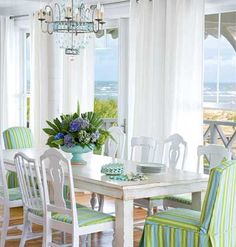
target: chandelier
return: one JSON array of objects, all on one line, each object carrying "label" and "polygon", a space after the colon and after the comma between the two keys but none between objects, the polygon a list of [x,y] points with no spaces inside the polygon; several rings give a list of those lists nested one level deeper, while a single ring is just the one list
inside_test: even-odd
[{"label": "chandelier", "polygon": [[92,33],[97,33],[102,31],[105,23],[104,20],[104,8],[99,2],[95,5],[88,6],[79,0],[71,0],[67,1],[55,2],[50,5],[46,5],[44,8],[37,12],[38,19],[41,23],[41,29],[43,33],[53,34],[57,34],[56,40],[60,47],[65,49],[65,54],[70,55],[78,55],[81,49],[85,48]]}]

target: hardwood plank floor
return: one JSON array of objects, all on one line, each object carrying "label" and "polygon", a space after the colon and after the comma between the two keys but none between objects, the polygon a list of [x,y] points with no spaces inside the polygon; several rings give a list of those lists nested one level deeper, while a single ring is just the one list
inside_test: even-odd
[{"label": "hardwood plank floor", "polygon": [[[92,234],[91,239],[91,247],[112,247],[112,243],[113,235],[111,232],[101,232],[103,233]],[[22,223],[22,208],[18,208],[11,210],[11,225],[18,224]],[[76,196],[77,202],[87,206],[90,206],[90,195],[88,194],[81,193],[77,193]],[[110,198],[105,198],[104,212],[108,213],[115,212],[115,209],[114,200]],[[144,219],[146,215],[146,211],[143,209],[139,208],[135,208],[134,213],[135,220],[139,220]],[[42,245],[42,239],[35,239],[37,240],[32,240],[27,242],[26,247],[41,247]],[[139,241],[141,237],[141,231],[135,229],[134,234],[134,247],[138,247]],[[19,240],[10,240],[6,243],[5,247],[18,247],[19,245]],[[38,232],[42,231],[42,228],[39,226],[33,226],[33,231]],[[18,233],[19,235],[20,231],[11,231],[10,230],[9,235],[14,235]],[[70,236],[68,236],[67,240],[70,241]],[[55,237],[59,238],[59,236]]]}]

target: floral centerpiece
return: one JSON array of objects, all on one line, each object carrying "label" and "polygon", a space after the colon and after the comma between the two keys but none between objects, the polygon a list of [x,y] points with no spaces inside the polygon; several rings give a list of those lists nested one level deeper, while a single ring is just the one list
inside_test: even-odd
[{"label": "floral centerpiece", "polygon": [[85,163],[80,154],[91,151],[95,148],[100,149],[105,142],[107,138],[111,136],[109,132],[102,128],[103,120],[93,112],[88,112],[81,114],[80,113],[79,105],[77,111],[77,112],[73,114],[60,116],[60,118],[56,118],[51,121],[46,121],[50,128],[44,128],[43,131],[50,136],[49,137],[47,143],[51,147],[60,148],[64,151],[73,154],[72,163]]}]

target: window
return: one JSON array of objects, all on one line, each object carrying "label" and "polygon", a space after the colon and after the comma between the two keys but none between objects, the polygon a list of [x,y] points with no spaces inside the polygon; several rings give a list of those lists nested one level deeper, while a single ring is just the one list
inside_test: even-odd
[{"label": "window", "polygon": [[22,31],[22,76],[21,91],[21,95],[20,99],[21,103],[21,124],[27,127],[30,127],[30,94],[31,90],[30,75],[30,33],[23,30]]},{"label": "window", "polygon": [[97,36],[95,43],[96,47],[95,70],[95,102],[94,111],[102,117],[105,118],[117,118],[117,112],[118,90],[118,28],[108,28],[101,34]]},{"label": "window", "polygon": [[231,109],[231,110],[236,108],[236,12],[229,12],[231,13],[214,14],[210,15],[206,15],[205,20],[205,54],[204,67],[205,71],[204,78],[204,107],[209,108],[227,109]]}]

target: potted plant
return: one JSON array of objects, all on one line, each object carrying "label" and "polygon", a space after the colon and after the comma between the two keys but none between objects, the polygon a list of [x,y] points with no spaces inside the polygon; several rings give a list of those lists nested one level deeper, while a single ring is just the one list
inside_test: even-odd
[{"label": "potted plant", "polygon": [[93,112],[87,112],[80,115],[80,109],[78,104],[77,112],[73,114],[61,115],[60,118],[56,118],[51,121],[46,121],[50,128],[44,128],[43,130],[49,137],[47,143],[50,147],[59,148],[65,152],[72,154],[72,158],[71,163],[82,164],[86,163],[82,158],[81,154],[86,153],[95,149],[100,149],[104,145],[107,138],[111,137],[110,133],[106,130],[102,128],[103,120]]}]

